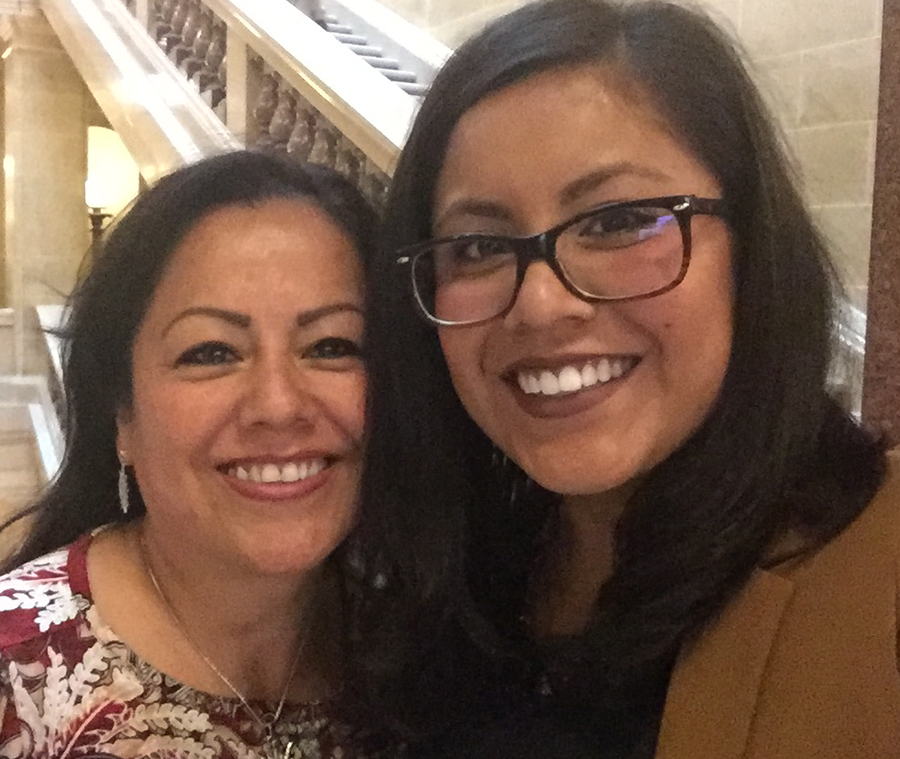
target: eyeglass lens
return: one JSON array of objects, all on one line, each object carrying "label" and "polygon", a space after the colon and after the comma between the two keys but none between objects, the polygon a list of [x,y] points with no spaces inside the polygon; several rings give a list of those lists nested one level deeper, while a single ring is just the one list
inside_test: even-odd
[{"label": "eyeglass lens", "polygon": [[[635,206],[620,206],[600,210],[576,221],[557,232],[555,251],[558,264],[569,284],[587,297],[602,299],[621,299],[650,294],[666,288],[678,279],[683,265],[684,243],[678,219],[671,209]],[[466,239],[440,242],[416,258],[413,271],[417,294],[425,309],[436,319],[446,322],[468,322],[491,318],[506,310],[515,296],[518,274],[516,249],[522,244],[513,238],[488,236],[471,236]]]}]

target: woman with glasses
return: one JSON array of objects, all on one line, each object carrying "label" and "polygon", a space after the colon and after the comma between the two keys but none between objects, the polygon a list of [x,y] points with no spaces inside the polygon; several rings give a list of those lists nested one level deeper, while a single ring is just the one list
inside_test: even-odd
[{"label": "woman with glasses", "polygon": [[372,409],[363,530],[381,558],[369,565],[383,586],[380,601],[357,620],[382,677],[371,685],[390,715],[412,730],[414,755],[705,758],[888,757],[900,753],[897,599],[900,552],[900,473],[878,442],[830,397],[827,388],[836,289],[824,244],[800,198],[776,130],[732,43],[704,16],[666,3],[549,0],[525,6],[494,23],[455,52],[425,99],[396,172],[388,206],[387,241],[368,331]]}]

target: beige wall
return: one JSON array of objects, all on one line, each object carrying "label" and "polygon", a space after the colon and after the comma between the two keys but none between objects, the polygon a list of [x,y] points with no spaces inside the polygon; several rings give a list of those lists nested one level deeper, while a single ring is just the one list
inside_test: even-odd
[{"label": "beige wall", "polygon": [[[881,25],[881,0],[697,0],[742,40],[797,158],[809,203],[835,250],[835,257],[853,301],[864,308],[870,232]],[[524,0],[381,0],[399,14],[426,29],[452,47],[494,17],[524,4]]]}]

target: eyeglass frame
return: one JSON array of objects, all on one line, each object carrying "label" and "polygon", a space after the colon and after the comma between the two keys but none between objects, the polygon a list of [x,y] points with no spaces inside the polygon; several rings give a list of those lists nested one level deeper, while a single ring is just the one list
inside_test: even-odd
[{"label": "eyeglass frame", "polygon": [[[409,267],[410,275],[408,282],[420,313],[433,325],[449,327],[481,324],[506,315],[515,305],[529,265],[537,261],[544,261],[570,294],[588,303],[609,302],[624,302],[655,297],[676,288],[685,278],[691,259],[692,246],[691,219],[697,215],[717,216],[727,220],[728,216],[724,199],[699,197],[692,195],[676,195],[601,204],[583,211],[541,233],[523,237],[478,233],[473,233],[433,239],[398,249],[395,265],[399,267]],[[628,296],[598,296],[583,291],[569,280],[557,257],[556,246],[559,237],[572,226],[602,211],[624,208],[649,208],[670,209],[678,222],[682,238],[682,263],[678,274],[672,282],[651,292]],[[497,313],[489,317],[465,321],[447,321],[430,314],[424,303],[415,279],[415,263],[418,258],[442,244],[497,239],[508,241],[516,258],[516,280],[508,305]]]}]

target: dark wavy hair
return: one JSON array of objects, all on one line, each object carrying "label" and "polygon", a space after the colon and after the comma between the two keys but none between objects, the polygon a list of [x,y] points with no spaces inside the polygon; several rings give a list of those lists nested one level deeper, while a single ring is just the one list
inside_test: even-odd
[{"label": "dark wavy hair", "polygon": [[377,229],[375,213],[351,183],[330,169],[251,151],[238,151],[207,158],[166,175],[140,196],[107,232],[88,274],[71,295],[61,333],[64,401],[65,454],[58,474],[34,504],[13,519],[31,518],[23,545],[3,564],[3,572],[66,544],[95,527],[139,517],[145,510],[138,490],[132,482],[128,517],[119,511],[117,489],[116,413],[130,403],[132,390],[132,346],[140,324],[172,254],[185,235],[206,215],[224,206],[257,204],[272,199],[296,199],[315,203],[351,238],[367,270]]},{"label": "dark wavy hair", "polygon": [[[779,134],[732,41],[701,13],[661,1],[544,0],[503,16],[459,48],[438,75],[424,100],[395,173],[387,207],[384,248],[374,282],[368,334],[371,405],[361,538],[385,582],[379,605],[360,609],[358,638],[371,649],[370,692],[410,734],[427,737],[491,712],[492,699],[504,700],[510,672],[532,673],[542,667],[548,653],[530,645],[522,623],[528,580],[558,497],[530,484],[519,469],[496,455],[483,432],[467,417],[452,387],[434,327],[424,323],[394,265],[397,248],[430,238],[434,188],[454,129],[462,115],[485,98],[540,71],[600,65],[645,96],[689,151],[718,179],[727,205],[734,243],[734,337],[729,366],[717,403],[698,432],[651,473],[630,500],[616,528],[613,573],[601,591],[592,622],[576,644],[578,662],[566,710],[587,719],[645,700],[646,684],[664,680],[679,647],[709,623],[763,561],[777,532],[799,529],[810,551],[836,536],[866,507],[884,476],[884,449],[827,394],[836,288],[826,248],[801,199]],[[652,751],[658,723],[651,719],[630,738],[631,756]]]}]

